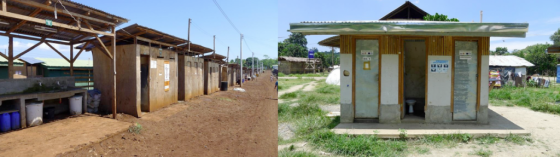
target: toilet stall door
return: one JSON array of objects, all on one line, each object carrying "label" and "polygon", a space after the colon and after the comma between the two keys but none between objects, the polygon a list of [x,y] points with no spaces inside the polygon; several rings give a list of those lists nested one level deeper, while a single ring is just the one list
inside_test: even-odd
[{"label": "toilet stall door", "polygon": [[356,40],[356,48],[355,69],[356,67],[355,76],[355,118],[378,118],[378,86],[379,70],[378,66],[379,56],[379,47],[378,40]]},{"label": "toilet stall door", "polygon": [[478,46],[476,41],[455,41],[454,71],[454,75],[453,108],[453,120],[464,120],[469,121],[476,120],[476,110],[477,88],[477,68],[478,62],[477,53],[477,46]]}]

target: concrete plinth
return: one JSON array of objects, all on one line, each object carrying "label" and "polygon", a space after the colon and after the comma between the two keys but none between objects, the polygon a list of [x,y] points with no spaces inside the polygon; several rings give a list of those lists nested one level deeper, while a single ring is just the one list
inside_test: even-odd
[{"label": "concrete plinth", "polygon": [[447,124],[452,123],[452,114],[450,106],[428,106],[426,110],[425,111],[425,121],[426,123],[441,124]]},{"label": "concrete plinth", "polygon": [[354,114],[353,105],[351,104],[341,104],[340,111],[340,121],[343,123],[353,123],[354,119]]},{"label": "concrete plinth", "polygon": [[399,104],[395,104],[385,105],[385,104],[380,106],[380,110],[379,121],[381,123],[400,123],[401,121],[400,115],[401,115],[400,109],[400,105]]},{"label": "concrete plinth", "polygon": [[488,106],[480,106],[479,109],[479,111],[477,111],[477,124],[489,124],[488,117]]}]

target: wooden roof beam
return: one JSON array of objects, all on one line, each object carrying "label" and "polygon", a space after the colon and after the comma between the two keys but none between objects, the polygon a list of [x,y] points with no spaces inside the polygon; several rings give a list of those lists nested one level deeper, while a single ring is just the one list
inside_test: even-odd
[{"label": "wooden roof beam", "polygon": [[89,41],[85,43],[83,47],[82,45],[82,47],[75,57],[73,58],[72,62],[75,62],[80,55],[82,53],[86,46],[90,44],[92,42],[90,41]]},{"label": "wooden roof beam", "polygon": [[[28,21],[23,20],[21,21],[15,26],[11,28],[7,31],[5,32],[8,34],[12,32],[25,24]],[[42,9],[37,9],[30,14],[27,16],[33,17],[38,14],[38,13],[42,11]]]},{"label": "wooden roof beam", "polygon": [[[72,3],[65,1],[61,1],[63,5],[72,7],[76,8],[80,8],[86,11],[87,11],[87,15],[90,15],[92,13],[101,16],[105,17],[109,17],[110,15],[92,9],[84,8],[83,6],[73,3]],[[117,20],[114,22],[122,21],[126,23],[129,20],[122,18],[120,18],[115,16],[111,16],[112,19]]]},{"label": "wooden roof beam", "polygon": [[[25,36],[21,35],[9,34],[4,33],[0,33],[0,35],[5,36],[19,38],[24,39],[37,41],[41,41],[41,39]],[[59,44],[65,45],[69,45],[69,43],[65,42],[57,41],[53,40],[49,40],[45,39],[46,42],[54,43]],[[26,33],[25,35],[27,35]]]},{"label": "wooden roof beam", "polygon": [[[69,25],[62,23],[52,21],[52,26],[54,26],[58,28],[62,28],[84,32],[96,34],[106,35],[109,36],[114,36],[112,35],[114,34],[101,31],[99,31],[84,29],[74,26]],[[18,14],[7,12],[1,11],[0,14],[0,16],[8,17],[17,19],[29,21],[37,23],[45,23],[45,19],[41,19],[33,17],[26,16]]]},{"label": "wooden roof beam", "polygon": [[50,44],[47,42],[44,43],[47,45],[56,52],[67,61],[70,62],[70,60],[61,53],[55,48]]},{"label": "wooden roof beam", "polygon": [[[111,25],[115,26],[115,23],[107,21],[94,18],[84,15],[71,12],[67,11],[63,9],[58,9],[56,10],[58,14],[70,15],[76,17],[77,17],[88,20]],[[39,3],[34,1],[24,0],[14,0],[16,1],[23,4],[37,8],[40,8],[47,11],[55,11],[54,7]],[[53,24],[54,26],[54,21]]]},{"label": "wooden roof beam", "polygon": [[175,45],[169,44],[157,41],[156,41],[142,37],[137,37],[137,39],[142,41],[149,42],[153,44],[156,44],[164,46],[173,47],[178,47]]},{"label": "wooden roof beam", "polygon": [[42,38],[42,40],[26,50],[22,52],[13,58],[13,59],[17,59],[21,57],[23,55],[27,53],[35,48],[41,44],[45,41],[45,38]]}]

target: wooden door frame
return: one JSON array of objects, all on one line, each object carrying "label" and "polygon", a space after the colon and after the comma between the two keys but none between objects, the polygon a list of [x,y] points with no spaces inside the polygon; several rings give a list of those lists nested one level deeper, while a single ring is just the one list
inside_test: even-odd
[{"label": "wooden door frame", "polygon": [[356,118],[356,100],[355,96],[356,88],[356,66],[356,41],[359,40],[377,40],[378,42],[378,94],[378,111],[377,119],[379,118],[380,112],[380,103],[381,95],[380,97],[381,91],[381,58],[381,41],[383,39],[379,36],[352,36],[352,74],[353,72],[352,79],[352,95],[353,113],[354,113],[353,117]]},{"label": "wooden door frame", "polygon": [[[453,120],[454,108],[454,75],[455,69],[454,69],[456,49],[455,51],[455,42],[458,41],[476,41],[477,43],[477,82],[476,89],[477,87],[476,100],[476,110],[474,111],[478,112],[478,111],[480,107],[480,96],[481,76],[481,53],[482,55],[481,47],[482,49],[481,42],[481,38],[477,37],[452,37],[452,47],[453,51],[452,56],[452,61],[450,66],[451,72],[451,99],[450,104],[451,102],[451,107],[452,121],[455,121]],[[475,113],[476,115],[476,119],[474,120],[475,122],[478,118],[478,113]]]},{"label": "wooden door frame", "polygon": [[425,78],[425,103],[424,110],[426,110],[428,102],[428,94],[427,89],[428,91],[428,68],[427,68],[429,64],[428,62],[429,48],[429,37],[427,36],[401,36],[400,40],[400,44],[399,46],[401,51],[399,55],[399,104],[403,104],[401,106],[401,115],[403,115],[400,119],[404,119],[404,114],[407,114],[404,111],[405,106],[404,101],[404,48],[404,41],[407,40],[424,40],[425,42],[425,59],[426,63]]}]

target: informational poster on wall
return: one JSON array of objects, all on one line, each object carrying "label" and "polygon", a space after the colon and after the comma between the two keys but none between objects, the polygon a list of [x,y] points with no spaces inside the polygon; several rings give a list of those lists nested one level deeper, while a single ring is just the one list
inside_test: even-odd
[{"label": "informational poster on wall", "polygon": [[157,60],[152,60],[150,64],[150,67],[153,69],[157,68]]},{"label": "informational poster on wall", "polygon": [[373,55],[373,50],[361,50],[361,55]]},{"label": "informational poster on wall", "polygon": [[470,60],[472,58],[471,54],[472,56],[472,51],[466,50],[460,50],[459,53],[460,56],[459,57],[460,60]]},{"label": "informational poster on wall", "polygon": [[430,72],[433,73],[447,73],[448,70],[450,65],[449,64],[449,60],[430,60]]},{"label": "informational poster on wall", "polygon": [[363,70],[371,70],[371,68],[370,61],[364,61],[363,66]]},{"label": "informational poster on wall", "polygon": [[169,92],[170,84],[170,78],[169,74],[170,66],[169,61],[164,61],[164,70],[165,78],[164,85],[166,93],[168,90]]}]

